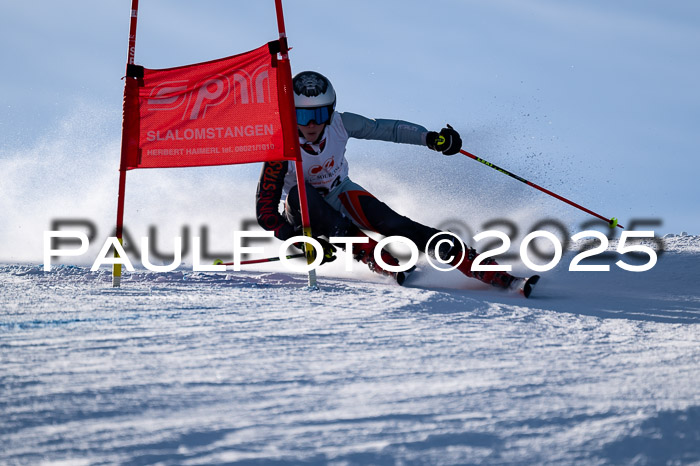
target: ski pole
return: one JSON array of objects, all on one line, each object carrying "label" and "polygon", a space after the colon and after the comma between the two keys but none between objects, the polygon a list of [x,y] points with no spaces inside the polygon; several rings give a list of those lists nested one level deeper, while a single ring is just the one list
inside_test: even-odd
[{"label": "ski pole", "polygon": [[[274,256],[276,257],[271,257],[267,258],[251,260],[241,261],[239,265],[247,265],[261,263],[280,261],[280,257]],[[214,265],[223,265],[227,266],[234,265],[234,262],[224,262],[220,259],[216,259],[214,262]],[[305,253],[297,253],[299,254],[288,255],[284,258],[289,259],[305,257]]]},{"label": "ski pole", "polygon": [[609,219],[580,205],[569,200],[540,186],[491,163],[472,154],[464,150],[460,150],[460,152],[468,157],[494,169],[513,178],[541,191],[562,201],[587,213],[607,222],[610,228],[618,227],[624,229],[624,227],[618,223],[617,218],[613,217]]}]

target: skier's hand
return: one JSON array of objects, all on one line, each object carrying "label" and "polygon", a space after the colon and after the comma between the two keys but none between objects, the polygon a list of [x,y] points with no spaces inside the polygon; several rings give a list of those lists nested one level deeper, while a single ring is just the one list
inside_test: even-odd
[{"label": "skier's hand", "polygon": [[[314,237],[322,246],[323,250],[323,259],[321,263],[322,264],[334,261],[336,258],[335,254],[337,250],[336,247],[326,240],[319,237]],[[303,252],[306,252],[306,247],[309,243],[301,242],[292,244]],[[317,253],[316,248],[312,248],[312,261],[316,259],[316,255]]]},{"label": "skier's hand", "polygon": [[426,141],[428,148],[441,152],[445,155],[454,155],[461,149],[462,143],[459,133],[455,131],[448,123],[447,127],[442,129],[439,133],[432,131],[427,134]]}]

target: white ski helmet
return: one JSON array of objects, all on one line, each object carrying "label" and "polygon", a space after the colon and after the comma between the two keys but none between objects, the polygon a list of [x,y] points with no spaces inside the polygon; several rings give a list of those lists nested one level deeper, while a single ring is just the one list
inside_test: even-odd
[{"label": "white ski helmet", "polygon": [[299,124],[306,125],[312,120],[319,124],[328,123],[335,108],[336,100],[336,95],[332,85],[328,79],[319,73],[312,71],[303,71],[294,76],[293,81],[293,85],[295,106],[297,110],[297,119]]}]

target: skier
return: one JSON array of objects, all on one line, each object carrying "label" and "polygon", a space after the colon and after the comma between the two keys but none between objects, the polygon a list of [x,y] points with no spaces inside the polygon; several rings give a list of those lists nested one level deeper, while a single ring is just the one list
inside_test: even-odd
[{"label": "skier", "polygon": [[[326,77],[314,71],[304,71],[292,78],[300,145],[301,145],[308,206],[313,235],[323,246],[323,263],[335,260],[336,248],[325,239],[334,236],[343,237],[366,236],[361,229],[370,230],[385,236],[399,235],[411,239],[422,252],[450,261],[465,275],[502,288],[523,288],[526,279],[518,279],[505,272],[472,272],[471,266],[478,253],[470,248],[463,254],[459,243],[452,248],[444,241],[440,251],[428,250],[428,241],[441,230],[423,225],[397,213],[348,177],[348,162],[345,156],[346,145],[349,138],[379,140],[426,146],[445,155],[453,155],[460,151],[462,142],[458,133],[449,125],[438,132],[428,130],[422,126],[402,120],[371,119],[352,113],[335,111],[336,95],[333,87]],[[301,234],[302,227],[300,206],[294,162],[266,162],[263,167],[256,193],[256,213],[259,224],[282,240]],[[374,259],[375,240],[370,237],[367,243],[353,243],[351,252],[355,259],[368,265],[373,272],[393,276],[401,285],[405,277],[404,273],[391,273],[382,268]],[[399,261],[384,249],[380,256],[387,265],[398,265]],[[283,214],[279,213],[279,202],[286,195]],[[495,260],[488,258],[482,264],[496,264]],[[298,247],[303,250],[305,243],[299,243]],[[529,295],[529,288],[524,294]]]}]

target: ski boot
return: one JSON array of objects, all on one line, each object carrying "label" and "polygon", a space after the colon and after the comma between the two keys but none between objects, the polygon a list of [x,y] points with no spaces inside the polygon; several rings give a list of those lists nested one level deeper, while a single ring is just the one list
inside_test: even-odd
[{"label": "ski boot", "polygon": [[[377,242],[370,237],[368,243],[354,243],[353,246],[352,253],[355,260],[367,264],[370,270],[376,273],[394,278],[399,285],[403,284],[408,273],[414,269],[404,272],[391,272],[384,269],[375,261],[374,252]],[[385,250],[381,250],[381,259],[387,264],[393,266],[398,266],[400,262]]]},{"label": "ski boot", "polygon": [[[462,257],[461,252],[461,248],[456,247],[449,251],[445,257],[455,256],[450,265],[457,266],[457,269],[465,275],[469,277],[475,278],[483,282],[499,288],[517,292],[527,298],[531,295],[534,286],[540,278],[537,274],[527,278],[516,277],[504,271],[472,271],[473,262],[478,255],[477,250],[470,248],[467,249],[464,259],[459,263]],[[490,257],[482,261],[482,265],[497,265],[497,261]]]},{"label": "ski boot", "polygon": [[[476,250],[472,248],[468,248],[462,258],[462,248],[458,245],[446,250],[442,250],[438,252],[445,261],[452,257],[450,265],[455,267],[461,272],[468,277],[477,279],[485,283],[501,288],[508,288],[516,277],[501,271],[472,271],[472,265],[478,254]],[[498,265],[494,259],[489,257],[482,261],[482,265]]]}]

